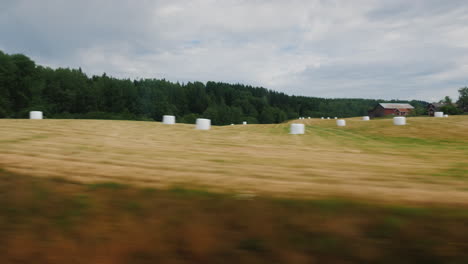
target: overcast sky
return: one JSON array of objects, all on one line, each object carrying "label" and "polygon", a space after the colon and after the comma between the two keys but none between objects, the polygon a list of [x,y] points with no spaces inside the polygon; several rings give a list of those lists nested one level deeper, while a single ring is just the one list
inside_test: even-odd
[{"label": "overcast sky", "polygon": [[119,78],[163,78],[173,81],[217,81],[255,85],[291,94],[322,97],[336,97],[440,100],[446,95],[458,98],[457,88],[468,85],[468,0],[345,0],[341,1],[313,0],[218,0],[174,0],[166,1],[82,0],[78,1],[52,0],[0,0],[0,49],[7,53],[25,53],[39,64],[55,67],[80,67],[89,75],[106,73]]}]

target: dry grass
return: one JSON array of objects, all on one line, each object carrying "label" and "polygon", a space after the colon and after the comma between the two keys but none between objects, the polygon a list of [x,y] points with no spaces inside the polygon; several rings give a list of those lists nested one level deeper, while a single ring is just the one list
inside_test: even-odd
[{"label": "dry grass", "polygon": [[333,199],[309,200],[258,198],[250,200],[235,199],[230,195],[179,189],[165,191],[153,189],[143,189],[110,183],[87,185],[20,175],[0,171],[0,259],[0,263],[33,263],[37,264],[68,263],[111,263],[115,264],[172,263],[176,264],[193,263],[363,263],[467,263],[468,259],[468,215],[466,209],[461,208],[386,206]]},{"label": "dry grass", "polygon": [[83,182],[111,181],[155,187],[186,186],[211,190],[291,197],[313,197],[338,196],[385,201],[404,201],[418,203],[468,204],[468,116],[454,116],[449,118],[428,118],[424,117],[408,118],[408,126],[393,126],[392,121],[387,119],[364,122],[356,118],[347,119],[347,127],[339,128],[335,126],[335,120],[296,120],[307,125],[306,135],[288,135],[288,124],[213,127],[211,131],[195,131],[192,125],[179,124],[172,126],[154,122],[83,120],[0,120],[0,168],[17,173],[46,177],[56,177]]}]

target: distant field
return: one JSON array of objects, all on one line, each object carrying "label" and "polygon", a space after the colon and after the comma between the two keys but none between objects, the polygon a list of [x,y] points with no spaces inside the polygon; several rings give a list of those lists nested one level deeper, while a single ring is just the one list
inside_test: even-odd
[{"label": "distant field", "polygon": [[454,116],[447,118],[433,118],[423,117],[407,118],[408,126],[393,126],[390,119],[363,121],[357,118],[346,119],[348,126],[337,128],[334,120],[305,119],[293,121],[307,124],[305,135],[289,135],[289,124],[212,127],[211,131],[196,131],[193,125],[179,124],[171,126],[153,122],[86,120],[0,120],[0,168],[15,173],[52,178],[65,179],[87,183],[100,182],[116,182],[153,187],[187,186],[219,192],[245,193],[272,196],[309,198],[332,197],[344,197],[388,202],[393,201],[419,203],[468,204],[468,116]]}]

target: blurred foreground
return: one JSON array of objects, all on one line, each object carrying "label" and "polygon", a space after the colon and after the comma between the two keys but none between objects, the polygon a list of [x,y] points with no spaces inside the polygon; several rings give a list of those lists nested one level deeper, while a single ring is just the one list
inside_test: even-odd
[{"label": "blurred foreground", "polygon": [[468,263],[468,210],[462,207],[420,206],[409,207],[405,206],[347,201],[343,199],[309,200],[262,198],[226,193],[221,194],[177,188],[165,190],[135,187],[114,183],[86,184],[71,182],[62,178],[39,178],[14,174],[3,170],[0,175],[0,263],[393,263]]}]

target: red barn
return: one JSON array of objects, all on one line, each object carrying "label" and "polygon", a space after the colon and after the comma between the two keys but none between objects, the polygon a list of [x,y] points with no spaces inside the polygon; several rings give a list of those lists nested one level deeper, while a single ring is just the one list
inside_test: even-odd
[{"label": "red barn", "polygon": [[373,110],[369,111],[369,115],[371,118],[376,117],[380,117],[390,115],[401,116],[405,116],[411,113],[411,111],[415,108],[409,104],[405,103],[379,103]]}]

